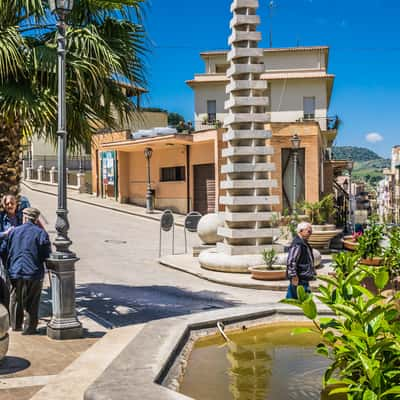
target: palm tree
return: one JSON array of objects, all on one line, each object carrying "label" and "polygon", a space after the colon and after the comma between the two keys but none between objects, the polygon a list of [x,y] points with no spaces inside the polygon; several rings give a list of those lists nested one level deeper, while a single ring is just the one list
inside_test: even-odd
[{"label": "palm tree", "polygon": [[[68,147],[72,150],[90,143],[91,136],[100,126],[116,127],[122,122],[129,119],[135,111],[135,105],[127,96],[122,86],[118,84],[119,77],[141,87],[145,86],[143,59],[146,52],[146,40],[141,18],[143,0],[75,0],[74,11],[68,16],[67,45],[67,74],[66,79]],[[56,141],[57,81],[56,29],[54,20],[45,1],[35,0],[0,0],[0,189],[0,195],[8,191],[17,192],[20,178],[21,138],[36,135]]]}]

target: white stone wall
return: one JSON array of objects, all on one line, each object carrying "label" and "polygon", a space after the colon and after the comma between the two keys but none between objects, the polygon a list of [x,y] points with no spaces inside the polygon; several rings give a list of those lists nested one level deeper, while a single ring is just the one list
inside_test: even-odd
[{"label": "white stone wall", "polygon": [[270,102],[271,122],[292,122],[303,118],[303,97],[315,97],[315,118],[320,124],[322,130],[326,130],[327,104],[327,96],[326,81],[318,79],[290,79],[288,80],[283,80],[269,81],[270,91]]}]

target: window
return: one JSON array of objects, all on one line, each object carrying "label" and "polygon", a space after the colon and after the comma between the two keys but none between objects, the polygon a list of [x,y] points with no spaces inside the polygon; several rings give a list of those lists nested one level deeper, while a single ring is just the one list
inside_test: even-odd
[{"label": "window", "polygon": [[303,97],[303,105],[304,119],[314,119],[315,117],[315,97]]},{"label": "window", "polygon": [[160,181],[162,182],[181,181],[185,181],[185,167],[183,166],[180,166],[176,167],[171,167],[161,168],[161,176]]},{"label": "window", "polygon": [[230,65],[228,64],[216,64],[216,73],[226,73],[226,72]]},{"label": "window", "polygon": [[207,100],[207,108],[208,122],[211,123],[215,122],[216,120],[216,100]]}]

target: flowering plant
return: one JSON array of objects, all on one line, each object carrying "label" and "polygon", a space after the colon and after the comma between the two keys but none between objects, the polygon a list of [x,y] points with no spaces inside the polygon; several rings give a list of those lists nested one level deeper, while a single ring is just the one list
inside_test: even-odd
[{"label": "flowering plant", "polygon": [[358,242],[358,239],[362,236],[362,232],[354,232],[352,236],[352,241],[354,242]]}]

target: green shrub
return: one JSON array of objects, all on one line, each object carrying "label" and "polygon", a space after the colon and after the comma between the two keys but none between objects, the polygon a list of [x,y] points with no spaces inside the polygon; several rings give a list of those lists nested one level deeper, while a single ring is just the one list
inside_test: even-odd
[{"label": "green shrub", "polygon": [[301,208],[306,214],[310,220],[310,223],[314,225],[317,224],[317,225],[324,224],[330,221],[331,217],[335,214],[334,199],[333,195],[329,194],[317,202],[312,203],[310,202],[305,202],[300,205]]},{"label": "green shrub", "polygon": [[[355,256],[348,252],[336,258],[336,277],[318,276],[326,284],[319,287],[317,298],[334,313],[331,317],[318,317],[316,304],[312,295],[305,292],[302,286],[298,286],[298,300],[287,299],[282,302],[300,307],[306,317],[313,321],[316,330],[321,336],[321,342],[317,347],[317,353],[333,361],[323,376],[324,387],[332,388],[330,394],[341,393],[346,394],[348,400],[385,400],[400,399],[400,314],[395,304],[400,300],[399,294],[386,301],[379,293],[375,295],[361,284],[366,277],[372,277],[379,292],[385,287],[389,279],[389,274],[386,267],[370,267],[357,265]],[[297,329],[294,333],[302,333],[306,329]]]},{"label": "green shrub", "polygon": [[275,250],[273,248],[269,250],[264,249],[262,253],[262,256],[264,261],[267,268],[268,269],[272,269],[272,267],[274,263],[277,259],[277,255]]},{"label": "green shrub", "polygon": [[366,259],[382,256],[383,250],[381,246],[381,242],[383,238],[384,230],[384,225],[377,224],[376,222],[373,222],[364,232],[358,239],[357,253],[361,258]]}]

